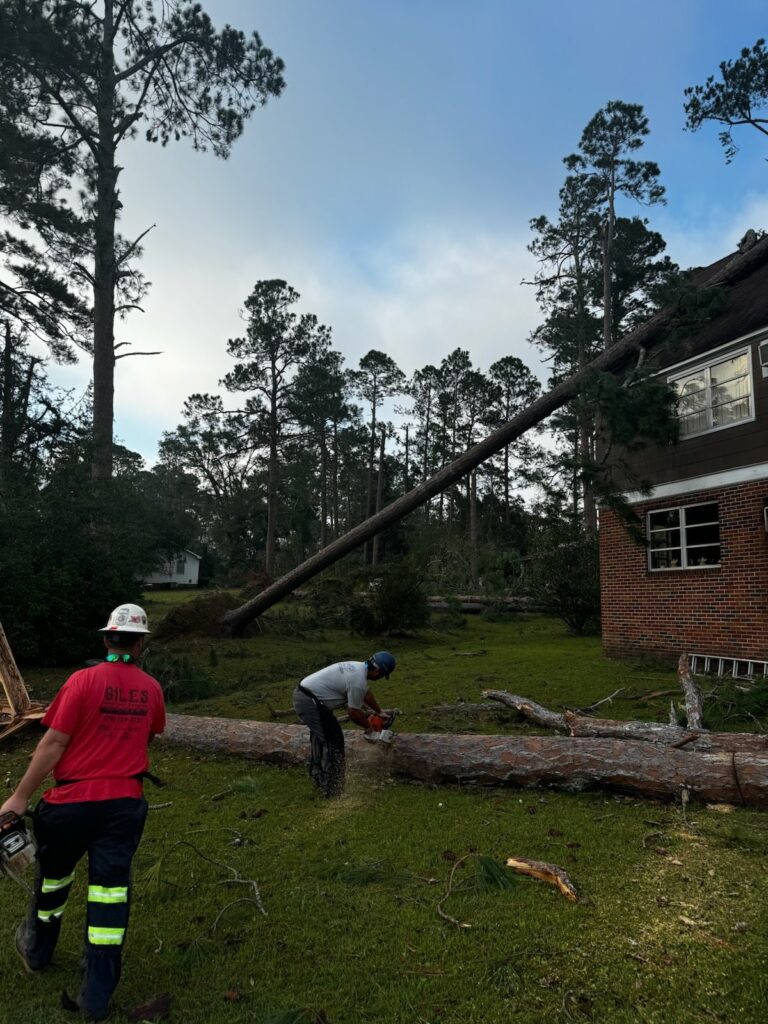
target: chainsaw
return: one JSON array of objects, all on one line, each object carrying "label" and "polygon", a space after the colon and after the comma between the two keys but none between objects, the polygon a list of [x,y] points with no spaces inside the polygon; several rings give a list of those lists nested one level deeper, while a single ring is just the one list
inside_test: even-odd
[{"label": "chainsaw", "polygon": [[398,713],[398,709],[384,710],[381,715],[370,715],[368,719],[368,730],[363,737],[370,742],[378,743],[382,743],[390,746],[394,738],[392,726]]},{"label": "chainsaw", "polygon": [[35,840],[27,829],[22,818],[12,811],[8,811],[0,814],[0,872],[5,874],[28,892],[33,891],[23,877],[24,872],[28,866],[34,862],[37,852]]}]

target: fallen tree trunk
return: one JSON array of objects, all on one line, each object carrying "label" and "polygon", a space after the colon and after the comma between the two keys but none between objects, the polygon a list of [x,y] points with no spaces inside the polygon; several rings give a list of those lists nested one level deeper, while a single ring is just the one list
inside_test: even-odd
[{"label": "fallen tree trunk", "polygon": [[[481,441],[419,485],[321,550],[238,608],[226,613],[221,619],[222,629],[231,634],[237,634],[251,621],[320,572],[361,546],[382,531],[451,486],[571,400],[596,373],[617,371],[635,354],[658,337],[662,331],[676,320],[677,309],[668,308],[658,312],[629,334],[606,350],[584,368],[539,398]],[[768,250],[768,238],[763,238],[747,251],[736,255],[706,281],[707,289],[732,282],[763,261]]]},{"label": "fallen tree trunk", "polygon": [[[439,734],[398,734],[390,749],[382,751],[380,745],[367,743],[361,732],[349,732],[346,738],[349,763],[431,783],[456,782],[527,787],[540,785],[575,790],[598,787],[639,796],[675,800],[684,788],[693,796],[710,802],[742,804],[768,810],[768,755],[719,752],[704,753],[643,742],[607,738],[486,736]],[[169,715],[166,732],[158,740],[163,744],[179,743],[199,750],[243,756],[283,765],[305,765],[309,757],[309,735],[306,727],[249,721]]]},{"label": "fallen tree trunk", "polygon": [[[562,714],[551,710],[530,699],[504,691],[486,690],[481,693],[484,697],[516,710],[523,717],[539,726],[568,732],[575,737],[609,738],[656,743],[681,749],[690,746],[690,750],[764,754],[768,757],[768,736],[748,733],[717,733],[701,729],[687,729],[682,726],[635,720],[624,721],[620,720],[598,719],[568,710]],[[476,705],[480,710],[484,705]]]},{"label": "fallen tree trunk", "polygon": [[528,698],[512,694],[506,691],[486,690],[481,692],[484,698],[496,701],[515,710],[524,717],[535,724],[548,728],[558,729],[564,732],[567,728],[565,715],[552,711]]},{"label": "fallen tree trunk", "polygon": [[575,737],[599,737],[634,740],[661,744],[679,748],[688,747],[692,750],[749,753],[768,756],[768,736],[748,733],[722,733],[687,729],[683,727],[644,721],[623,721],[598,719],[566,712],[565,721],[571,735]]}]

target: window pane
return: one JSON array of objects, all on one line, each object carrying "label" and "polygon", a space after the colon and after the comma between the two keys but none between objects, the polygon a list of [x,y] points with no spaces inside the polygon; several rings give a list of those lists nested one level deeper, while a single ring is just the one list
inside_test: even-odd
[{"label": "window pane", "polygon": [[724,426],[729,424],[738,422],[750,416],[750,401],[748,397],[715,407],[712,414],[713,426]]},{"label": "window pane", "polygon": [[651,568],[656,569],[675,568],[679,568],[681,563],[680,554],[680,550],[669,550],[665,551],[655,551],[651,552]]},{"label": "window pane", "polygon": [[686,526],[697,524],[718,522],[718,507],[716,502],[709,502],[711,503],[700,504],[689,506],[684,509]]},{"label": "window pane", "polygon": [[752,390],[749,352],[719,360],[709,366],[701,366],[676,379],[671,381],[678,394],[677,409],[682,438],[733,425],[749,418],[752,413]]},{"label": "window pane", "polygon": [[678,397],[678,408],[680,415],[687,415],[699,412],[707,408],[709,401],[709,390],[703,377],[699,376],[675,381]]},{"label": "window pane", "polygon": [[706,410],[689,416],[681,417],[680,426],[680,435],[683,437],[703,432],[709,429],[709,418]]},{"label": "window pane", "polygon": [[673,548],[680,548],[680,529],[668,530],[652,531],[650,539],[650,545],[652,549]]},{"label": "window pane", "polygon": [[742,376],[712,387],[712,405],[718,405],[732,401],[739,398],[749,397],[750,393],[750,381],[748,376]]},{"label": "window pane", "polygon": [[714,364],[710,369],[711,382],[713,386],[729,381],[736,377],[748,374],[748,355],[745,353],[739,356]]},{"label": "window pane", "polygon": [[718,523],[713,525],[689,526],[686,531],[686,544],[689,548],[693,545],[718,544],[720,540]]},{"label": "window pane", "polygon": [[649,513],[649,524],[651,530],[670,528],[678,528],[680,524],[679,509],[673,509]]},{"label": "window pane", "polygon": [[690,546],[687,550],[687,562],[689,567],[693,567],[699,565],[716,565],[720,564],[720,545],[699,548]]},{"label": "window pane", "polygon": [[702,368],[695,371],[689,375],[677,378],[674,382],[674,386],[681,397],[694,397],[703,391],[706,392],[707,384],[706,370]]}]

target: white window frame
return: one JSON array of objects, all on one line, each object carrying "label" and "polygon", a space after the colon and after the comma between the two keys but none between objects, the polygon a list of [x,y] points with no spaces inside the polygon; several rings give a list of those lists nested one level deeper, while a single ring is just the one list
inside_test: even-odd
[{"label": "white window frame", "polygon": [[[683,369],[679,369],[674,373],[667,375],[667,384],[674,385],[676,381],[699,371],[706,370],[709,390],[709,371],[713,365],[745,355],[747,356],[747,374],[749,382],[749,393],[748,398],[750,414],[735,422],[715,426],[711,425],[702,430],[689,433],[680,436],[680,444],[691,438],[732,428],[755,420],[754,381],[752,349],[751,344],[728,351],[716,350],[709,352],[706,360],[691,362]],[[705,410],[710,423],[712,415],[711,393],[710,402]]]},{"label": "white window frame", "polygon": [[[699,570],[715,570],[721,567],[722,561],[706,565],[698,564],[688,565],[688,546],[685,542],[685,533],[687,526],[685,519],[685,513],[687,509],[714,504],[717,508],[717,516],[716,525],[720,528],[720,513],[718,501],[705,501],[682,506],[673,506],[651,509],[646,512],[646,533],[648,540],[647,565],[650,573]],[[680,545],[680,552],[681,564],[677,566],[663,566],[656,567],[652,565],[651,531],[650,518],[652,514],[676,511],[679,515]],[[721,547],[722,543],[721,537],[717,544],[693,545],[695,547],[716,546]],[[656,551],[679,550],[675,547],[656,549]],[[711,523],[693,524],[697,525],[714,525]]]}]

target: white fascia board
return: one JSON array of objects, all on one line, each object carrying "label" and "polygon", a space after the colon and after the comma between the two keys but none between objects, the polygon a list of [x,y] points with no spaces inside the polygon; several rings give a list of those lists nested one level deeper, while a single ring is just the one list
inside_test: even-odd
[{"label": "white fascia board", "polygon": [[768,478],[768,463],[762,463],[676,481],[664,483],[653,487],[647,495],[637,492],[631,492],[625,495],[625,499],[628,503],[633,504],[661,498],[682,495],[744,483],[752,482]]},{"label": "white fascia board", "polygon": [[672,364],[666,365],[653,372],[655,376],[668,375],[676,375],[677,371],[684,371],[686,367],[707,363],[711,361],[710,357],[724,354],[726,350],[742,345],[747,342],[753,343],[768,331],[768,325],[760,328],[709,349],[704,350],[696,356],[692,356]]}]

